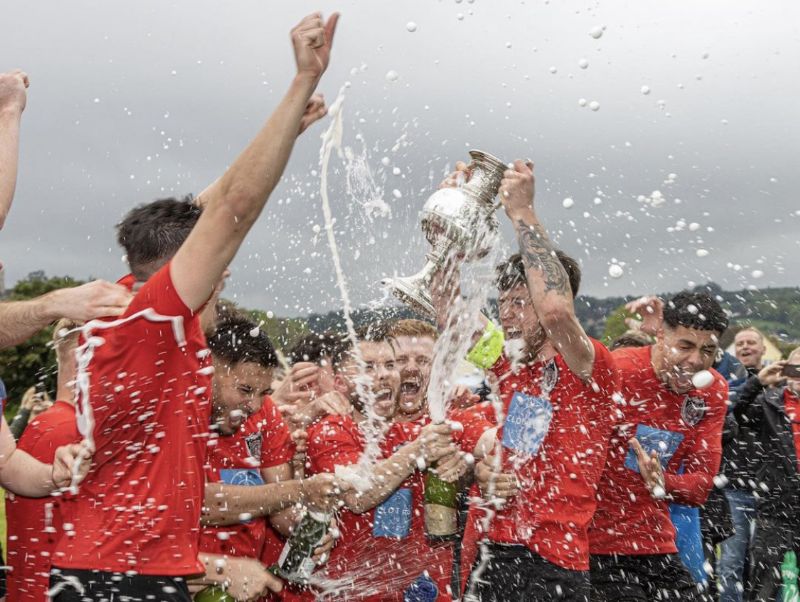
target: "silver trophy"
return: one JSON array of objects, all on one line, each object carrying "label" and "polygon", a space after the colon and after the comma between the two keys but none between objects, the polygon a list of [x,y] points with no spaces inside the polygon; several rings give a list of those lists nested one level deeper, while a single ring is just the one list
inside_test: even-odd
[{"label": "silver trophy", "polygon": [[499,227],[493,206],[506,166],[502,161],[485,152],[473,150],[469,153],[472,159],[469,168],[472,173],[468,182],[460,188],[441,188],[428,198],[421,212],[421,228],[431,246],[426,256],[427,262],[421,271],[411,276],[385,279],[383,283],[404,303],[424,315],[435,317],[430,290],[430,286],[436,273],[445,267],[450,259],[456,257],[469,261],[485,256],[488,252]]}]

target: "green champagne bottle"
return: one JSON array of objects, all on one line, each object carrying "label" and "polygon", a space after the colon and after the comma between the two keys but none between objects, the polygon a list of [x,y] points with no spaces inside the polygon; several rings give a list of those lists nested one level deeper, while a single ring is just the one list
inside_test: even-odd
[{"label": "green champagne bottle", "polygon": [[235,599],[231,596],[227,594],[225,590],[218,586],[209,586],[197,593],[194,598],[194,602],[235,602]]},{"label": "green champagne bottle", "polygon": [[313,572],[316,568],[316,564],[312,557],[315,549],[319,546],[328,531],[332,515],[319,512],[307,511],[286,543],[277,563],[270,568],[272,573],[290,582],[302,585],[307,585]]},{"label": "green champagne bottle", "polygon": [[446,483],[430,470],[425,474],[424,493],[425,527],[426,535],[429,541],[434,542],[452,541],[458,538],[458,506],[457,499],[458,489],[456,483]]}]

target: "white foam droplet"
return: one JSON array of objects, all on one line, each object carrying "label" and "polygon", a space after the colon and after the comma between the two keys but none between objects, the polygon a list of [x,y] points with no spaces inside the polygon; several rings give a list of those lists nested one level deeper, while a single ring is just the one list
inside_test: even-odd
[{"label": "white foam droplet", "polygon": [[643,85],[640,90],[643,95],[649,95],[651,90],[649,86],[645,85]]},{"label": "white foam droplet", "polygon": [[408,32],[414,32],[416,31],[418,26],[415,22],[411,21],[407,23],[406,28]]},{"label": "white foam droplet", "polygon": [[710,386],[714,381],[714,377],[710,371],[706,370],[701,370],[693,375],[691,380],[693,385],[696,389],[704,389]]},{"label": "white foam droplet", "polygon": [[616,264],[611,264],[609,267],[608,272],[611,277],[617,279],[622,277],[624,273],[623,269],[620,265]]},{"label": "white foam droplet", "polygon": [[764,276],[764,272],[761,270],[753,270],[751,274],[752,277],[756,279],[760,278]]},{"label": "white foam droplet", "polygon": [[598,111],[600,107],[600,103],[597,101],[591,101],[589,104],[589,108],[593,111]]},{"label": "white foam droplet", "polygon": [[584,98],[580,98],[578,101],[578,103],[580,107],[584,107],[586,106],[588,101]]},{"label": "white foam droplet", "polygon": [[568,209],[574,206],[574,201],[573,199],[568,197],[563,200],[562,205],[564,208]]},{"label": "white foam droplet", "polygon": [[551,74],[555,74],[557,73],[557,69],[555,66],[551,66],[549,69],[549,71]]},{"label": "white foam droplet", "polygon": [[385,76],[386,80],[390,82],[394,82],[398,80],[399,78],[399,74],[397,71],[393,70],[389,70],[386,74]]},{"label": "white foam droplet", "polygon": [[602,26],[594,26],[589,32],[589,34],[592,38],[597,39],[601,38],[604,32],[604,27]]},{"label": "white foam droplet", "polygon": [[578,66],[582,69],[587,69],[589,65],[588,59],[582,58],[578,61]]},{"label": "white foam droplet", "polygon": [[697,257],[705,257],[709,254],[708,250],[704,249],[700,248],[702,249],[697,249],[696,254]]}]

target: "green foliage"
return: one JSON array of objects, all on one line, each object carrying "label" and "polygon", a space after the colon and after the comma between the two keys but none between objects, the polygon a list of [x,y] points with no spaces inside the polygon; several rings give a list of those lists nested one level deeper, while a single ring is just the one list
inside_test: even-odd
[{"label": "green foliage", "polygon": [[299,318],[283,318],[269,317],[267,313],[261,310],[256,309],[254,310],[246,310],[249,315],[258,323],[262,323],[261,328],[267,335],[277,348],[283,350],[289,347],[303,335],[309,331],[306,321]]},{"label": "green foliage", "polygon": [[[54,353],[50,344],[54,328],[50,326],[19,345],[0,351],[0,374],[6,386],[9,402],[6,415],[13,415],[25,390],[31,386],[41,382],[49,393],[54,396],[56,370]],[[69,277],[46,277],[44,272],[33,272],[26,278],[18,282],[8,295],[6,301],[19,301],[34,298],[57,289],[79,285],[81,282]]]},{"label": "green foliage", "polygon": [[603,334],[602,341],[607,346],[618,337],[625,333],[629,329],[624,320],[635,316],[625,309],[624,303],[612,311],[605,321],[605,326]]}]

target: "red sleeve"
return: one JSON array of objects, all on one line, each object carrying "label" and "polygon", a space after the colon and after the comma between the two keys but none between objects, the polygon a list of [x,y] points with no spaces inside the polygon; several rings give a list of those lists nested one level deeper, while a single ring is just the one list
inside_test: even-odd
[{"label": "red sleeve", "polygon": [[619,376],[613,356],[606,346],[594,339],[590,339],[593,345],[595,352],[595,356],[592,371],[592,380],[601,390],[597,392],[605,396],[610,396],[619,392]]},{"label": "red sleeve", "polygon": [[264,398],[262,409],[258,413],[259,427],[262,434],[261,463],[261,468],[270,468],[291,462],[295,452],[295,446],[291,438],[291,434],[288,427],[270,397],[268,396]]},{"label": "red sleeve", "polygon": [[452,437],[461,450],[468,453],[474,453],[475,447],[483,434],[488,430],[497,426],[494,417],[494,412],[490,402],[483,402],[472,407],[461,410],[452,410],[448,419],[462,424],[463,430],[453,432]]},{"label": "red sleeve", "polygon": [[188,308],[178,294],[171,278],[170,263],[163,266],[151,277],[147,281],[135,295],[123,318],[148,308],[152,308],[156,313],[166,316],[180,316],[187,320],[197,314]]},{"label": "red sleeve", "polygon": [[681,474],[665,473],[665,489],[675,503],[693,506],[700,506],[704,504],[713,485],[713,477],[718,473],[722,450],[722,431],[724,423],[728,393],[727,382],[720,375],[706,398],[709,408],[708,415],[702,419],[697,426],[691,448],[683,457],[682,462],[684,472]]},{"label": "red sleeve", "polygon": [[357,427],[350,417],[344,416],[329,416],[308,428],[307,458],[310,465],[310,472],[314,474],[326,472],[334,472],[336,465],[343,466],[357,463],[363,450],[363,446],[357,435]]}]

